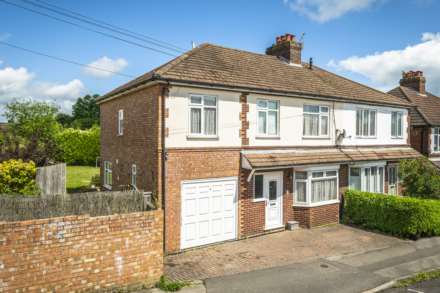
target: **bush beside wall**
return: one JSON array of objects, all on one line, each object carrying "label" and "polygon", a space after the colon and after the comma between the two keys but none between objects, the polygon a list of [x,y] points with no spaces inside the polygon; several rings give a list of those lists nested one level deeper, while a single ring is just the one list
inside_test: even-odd
[{"label": "bush beside wall", "polygon": [[0,163],[0,194],[23,195],[38,195],[38,188],[36,184],[35,178],[36,174],[36,166],[34,162],[24,162],[21,160],[9,160]]},{"label": "bush beside wall", "polygon": [[100,153],[100,130],[97,126],[88,130],[84,130],[69,128],[62,130],[57,136],[57,144],[59,151],[58,160],[66,163],[69,165],[87,165],[91,166],[96,164],[96,159]]},{"label": "bush beside wall", "polygon": [[351,224],[397,236],[413,239],[417,239],[421,237],[440,236],[440,200],[430,200],[370,193],[352,190],[345,192],[344,201],[344,214],[343,218],[345,223]]}]

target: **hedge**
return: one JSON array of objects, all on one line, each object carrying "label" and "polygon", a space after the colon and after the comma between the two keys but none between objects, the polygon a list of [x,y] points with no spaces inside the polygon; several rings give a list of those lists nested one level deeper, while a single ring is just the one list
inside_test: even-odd
[{"label": "hedge", "polygon": [[405,197],[394,196],[364,192],[352,190],[348,190],[345,194],[344,199],[344,212],[343,219],[345,223],[360,226],[369,229],[380,231],[384,233],[405,238],[416,239],[421,237],[440,236],[440,201]]},{"label": "hedge", "polygon": [[69,128],[62,130],[57,136],[57,145],[59,149],[59,153],[58,160],[66,163],[69,165],[95,165],[96,159],[99,155],[100,149],[100,130],[97,126],[88,130],[84,130]]}]

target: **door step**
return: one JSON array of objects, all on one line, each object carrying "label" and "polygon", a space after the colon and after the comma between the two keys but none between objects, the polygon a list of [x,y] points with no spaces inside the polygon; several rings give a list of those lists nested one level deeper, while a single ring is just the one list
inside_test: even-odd
[{"label": "door step", "polygon": [[299,222],[297,221],[288,221],[287,224],[287,230],[291,231],[296,230],[297,230],[301,227],[299,227]]}]

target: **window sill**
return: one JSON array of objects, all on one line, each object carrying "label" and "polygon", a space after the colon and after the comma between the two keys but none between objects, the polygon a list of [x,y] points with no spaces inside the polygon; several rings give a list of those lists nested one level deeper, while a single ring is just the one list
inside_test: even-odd
[{"label": "window sill", "polygon": [[216,135],[187,135],[187,139],[194,140],[217,140],[220,138]]},{"label": "window sill", "polygon": [[302,136],[302,139],[311,140],[330,140],[330,136]]},{"label": "window sill", "polygon": [[280,136],[271,136],[259,135],[254,138],[259,139],[265,139],[269,140],[272,139],[279,140],[280,138]]},{"label": "window sill", "polygon": [[267,200],[265,198],[261,198],[255,199],[255,197],[252,201],[253,203],[264,202]]},{"label": "window sill", "polygon": [[400,139],[404,139],[403,136],[391,136],[391,139],[397,139],[395,140]]},{"label": "window sill", "polygon": [[356,139],[377,139],[377,136],[356,136]]},{"label": "window sill", "polygon": [[105,184],[102,186],[108,190],[112,190],[112,186],[110,185]]},{"label": "window sill", "polygon": [[341,202],[338,200],[330,200],[332,201],[328,201],[315,203],[308,204],[308,203],[295,203],[294,202],[293,207],[304,207],[309,208],[322,206],[327,205],[336,204]]}]

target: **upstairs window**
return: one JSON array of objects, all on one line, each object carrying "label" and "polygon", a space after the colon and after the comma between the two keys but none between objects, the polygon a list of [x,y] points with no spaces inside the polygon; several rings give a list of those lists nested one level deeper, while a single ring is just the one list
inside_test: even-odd
[{"label": "upstairs window", "polygon": [[110,189],[111,189],[112,183],[112,163],[108,161],[104,161],[104,186]]},{"label": "upstairs window", "polygon": [[329,107],[324,106],[310,105],[303,105],[303,135],[306,137],[327,137],[329,134]]},{"label": "upstairs window", "polygon": [[123,135],[124,129],[124,109],[123,111],[122,109],[118,111],[118,135]]},{"label": "upstairs window", "polygon": [[391,115],[391,136],[394,138],[401,138],[403,135],[403,121],[402,116],[403,118],[403,113],[401,112],[392,112]]},{"label": "upstairs window", "polygon": [[358,109],[356,112],[356,136],[361,137],[375,137],[376,135],[376,112],[375,110],[367,109]]},{"label": "upstairs window", "polygon": [[432,129],[432,151],[435,152],[440,152],[440,128],[438,127]]},{"label": "upstairs window", "polygon": [[131,170],[131,184],[133,187],[137,187],[137,168],[136,164],[133,164]]},{"label": "upstairs window", "polygon": [[279,136],[279,102],[271,100],[257,100],[258,126],[258,135],[267,136]]},{"label": "upstairs window", "polygon": [[217,99],[215,96],[195,95],[191,95],[190,100],[190,134],[198,136],[213,136],[217,135]]}]

